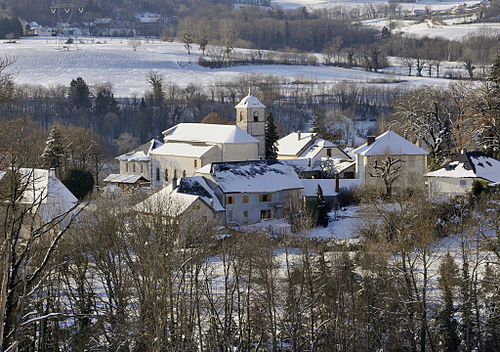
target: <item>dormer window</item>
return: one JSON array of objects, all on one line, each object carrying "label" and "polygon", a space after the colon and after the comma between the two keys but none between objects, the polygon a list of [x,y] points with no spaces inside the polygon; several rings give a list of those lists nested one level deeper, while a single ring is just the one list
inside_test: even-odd
[{"label": "dormer window", "polygon": [[259,114],[256,110],[253,114],[254,120],[254,122],[258,122],[259,120]]}]

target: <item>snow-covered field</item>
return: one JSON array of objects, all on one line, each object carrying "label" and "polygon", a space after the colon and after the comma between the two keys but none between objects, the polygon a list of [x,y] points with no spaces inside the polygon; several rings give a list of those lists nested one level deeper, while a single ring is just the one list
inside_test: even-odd
[{"label": "snow-covered field", "polygon": [[[292,8],[305,7],[314,9],[319,8],[325,8],[339,6],[351,7],[358,6],[365,6],[368,4],[376,5],[377,4],[388,4],[388,0],[274,0],[272,3],[280,6],[284,8]],[[443,10],[452,8],[456,5],[466,3],[467,5],[471,5],[481,2],[476,0],[470,1],[464,1],[454,0],[450,1],[428,0],[421,0],[414,3],[403,3],[399,4],[403,9],[410,10],[430,8],[432,10]]]},{"label": "snow-covered field", "polygon": [[[474,23],[470,24],[452,23],[458,21],[446,21],[441,25],[427,21],[420,23],[416,23],[413,21],[397,21],[397,26],[394,32],[400,32],[421,37],[427,36],[430,37],[441,37],[453,40],[460,40],[465,38],[470,35],[478,35],[476,34],[491,36],[500,34],[500,23]],[[381,28],[385,26],[389,27],[389,20],[372,20],[363,22],[367,25],[373,26],[381,29]]]},{"label": "snow-covered field", "polygon": [[58,85],[68,86],[72,79],[80,76],[91,85],[109,82],[113,84],[115,96],[122,97],[140,96],[149,89],[146,79],[150,71],[155,71],[164,76],[165,80],[184,87],[191,83],[208,87],[219,81],[228,82],[241,74],[254,73],[284,77],[290,80],[298,80],[308,79],[327,84],[343,81],[352,81],[361,83],[374,82],[392,79],[404,80],[403,85],[424,84],[445,86],[449,85],[449,80],[423,77],[389,76],[379,73],[367,72],[361,69],[348,69],[320,66],[259,65],[255,66],[243,66],[218,69],[205,68],[198,65],[197,60],[200,54],[196,49],[189,56],[182,43],[155,41],[143,42],[134,52],[129,43],[129,38],[80,38],[77,45],[65,45],[62,40],[51,38],[31,38],[21,39],[14,43],[0,43],[0,55],[7,55],[15,60],[8,70],[13,76],[15,82],[19,84],[38,84],[48,87]]}]

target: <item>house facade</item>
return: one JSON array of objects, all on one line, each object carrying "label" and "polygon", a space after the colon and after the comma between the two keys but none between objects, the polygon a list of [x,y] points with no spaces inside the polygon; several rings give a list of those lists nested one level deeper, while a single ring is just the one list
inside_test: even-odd
[{"label": "house facade", "polygon": [[120,164],[120,175],[137,175],[141,176],[148,181],[151,181],[152,177],[152,171],[151,152],[163,145],[164,144],[155,139],[153,139],[142,145],[130,152],[121,155],[116,158]]},{"label": "house facade", "polygon": [[426,173],[425,176],[427,180],[427,189],[430,197],[465,195],[471,191],[474,182],[477,181],[488,183],[496,183],[500,182],[500,161],[490,157],[481,152],[465,152],[452,158],[438,169],[434,171]]},{"label": "house facade", "polygon": [[427,168],[427,158],[428,152],[405,139],[392,131],[388,131],[377,137],[367,137],[367,142],[353,151],[355,155],[355,177],[361,180],[362,186],[369,187],[377,187],[383,184],[382,178],[373,176],[377,173],[374,167],[376,163],[380,164],[389,157],[393,160],[398,162],[393,167],[400,168],[399,175],[393,185],[394,189],[407,187],[410,185],[423,184],[423,177]]}]

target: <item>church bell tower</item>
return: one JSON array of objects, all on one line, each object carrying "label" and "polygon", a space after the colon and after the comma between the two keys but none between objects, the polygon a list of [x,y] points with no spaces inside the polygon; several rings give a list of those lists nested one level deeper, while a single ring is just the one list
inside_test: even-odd
[{"label": "church bell tower", "polygon": [[259,141],[258,150],[258,155],[264,159],[265,153],[265,121],[266,123],[265,110],[266,106],[263,104],[254,96],[249,93],[247,96],[242,99],[240,103],[236,107],[236,125]]}]

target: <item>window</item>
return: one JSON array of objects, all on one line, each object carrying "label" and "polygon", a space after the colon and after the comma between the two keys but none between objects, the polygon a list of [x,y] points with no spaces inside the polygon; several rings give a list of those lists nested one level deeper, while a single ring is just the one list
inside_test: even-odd
[{"label": "window", "polygon": [[139,172],[143,173],[144,171],[142,162],[140,165],[140,169],[141,171]]},{"label": "window", "polygon": [[271,202],[272,200],[272,195],[270,194],[263,194],[259,196],[259,201],[262,202]]},{"label": "window", "polygon": [[244,216],[246,219],[248,216],[248,211],[244,211],[243,217]]},{"label": "window", "polygon": [[183,177],[186,177],[186,170],[183,170]]},{"label": "window", "polygon": [[249,196],[247,195],[243,195],[242,198],[242,202],[244,203],[248,203],[249,201]]},{"label": "window", "polygon": [[327,156],[330,157],[332,156],[332,149],[328,148],[327,151]]},{"label": "window", "polygon": [[240,121],[243,121],[244,117],[244,115],[243,111],[240,111]]},{"label": "window", "polygon": [[198,166],[198,160],[195,159],[194,162],[194,167],[197,168]]},{"label": "window", "polygon": [[254,122],[258,122],[259,120],[259,114],[257,111],[253,113],[254,121]]},{"label": "window", "polygon": [[160,181],[160,169],[158,168],[156,168],[156,181]]},{"label": "window", "polygon": [[128,163],[125,163],[125,166],[126,172],[129,172],[129,167]]},{"label": "window", "polygon": [[133,164],[133,171],[135,174],[136,170],[136,166],[134,162]]},{"label": "window", "polygon": [[168,181],[169,177],[168,173],[168,169],[166,167],[165,172],[165,181],[169,182]]},{"label": "window", "polygon": [[467,185],[467,181],[465,180],[460,180],[460,187],[465,188]]},{"label": "window", "polygon": [[173,178],[176,179],[177,179],[177,171],[175,168],[174,173],[174,174]]},{"label": "window", "polygon": [[271,218],[271,211],[268,209],[264,210],[261,210],[261,219],[267,219]]},{"label": "window", "polygon": [[226,204],[234,204],[234,197],[232,196],[226,196]]}]

